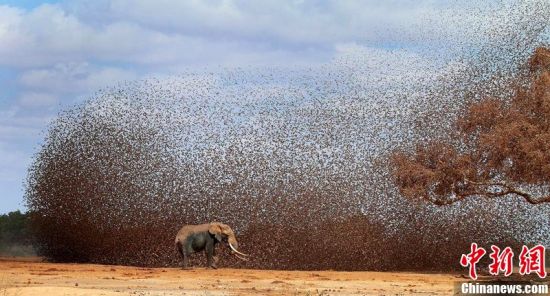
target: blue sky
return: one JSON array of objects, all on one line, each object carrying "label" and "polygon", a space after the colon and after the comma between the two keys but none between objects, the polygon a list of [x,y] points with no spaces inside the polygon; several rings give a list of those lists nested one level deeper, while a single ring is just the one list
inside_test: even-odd
[{"label": "blue sky", "polygon": [[39,148],[50,121],[63,109],[79,103],[99,89],[124,81],[178,74],[188,70],[199,71],[212,68],[262,66],[303,66],[326,63],[348,49],[358,47],[382,49],[390,52],[397,49],[421,50],[425,48],[437,48],[437,44],[445,44],[451,49],[475,42],[479,36],[466,32],[476,27],[456,25],[460,23],[483,23],[490,14],[470,13],[469,9],[484,1],[437,1],[433,0],[349,1],[278,1],[201,0],[185,1],[156,0],[34,1],[0,1],[0,213],[24,208],[23,195],[26,172],[34,154]]}]

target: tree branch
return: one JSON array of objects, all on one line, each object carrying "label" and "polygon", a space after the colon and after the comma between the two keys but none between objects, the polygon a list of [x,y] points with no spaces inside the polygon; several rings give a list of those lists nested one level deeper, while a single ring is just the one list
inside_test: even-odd
[{"label": "tree branch", "polygon": [[501,190],[498,192],[491,192],[486,189],[483,191],[479,191],[477,190],[464,195],[462,198],[455,200],[455,202],[468,196],[478,195],[482,195],[490,197],[496,197],[508,195],[513,194],[523,197],[526,201],[532,204],[538,204],[546,202],[550,202],[550,195],[542,198],[537,199],[530,194],[503,182],[480,182],[472,181],[464,177],[464,181],[474,185],[487,187],[492,186],[498,186]]}]

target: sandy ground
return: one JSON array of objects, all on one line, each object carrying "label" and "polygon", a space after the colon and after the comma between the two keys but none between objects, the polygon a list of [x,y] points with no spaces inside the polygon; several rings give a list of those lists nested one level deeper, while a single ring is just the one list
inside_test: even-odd
[{"label": "sandy ground", "polygon": [[462,279],[455,275],[373,272],[297,271],[278,271],[230,269],[207,270],[203,268],[184,270],[173,268],[146,268],[85,264],[67,264],[47,263],[3,257],[0,261],[0,296],[17,295],[53,296],[58,295],[107,295],[230,295],[411,295],[446,295],[453,294],[453,283]]}]

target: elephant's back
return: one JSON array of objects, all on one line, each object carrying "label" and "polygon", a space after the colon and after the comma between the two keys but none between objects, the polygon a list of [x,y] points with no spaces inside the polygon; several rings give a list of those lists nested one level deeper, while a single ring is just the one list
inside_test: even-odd
[{"label": "elephant's back", "polygon": [[177,243],[183,241],[188,237],[194,233],[208,231],[210,224],[200,224],[198,225],[184,225],[178,232],[175,238],[175,243]]}]

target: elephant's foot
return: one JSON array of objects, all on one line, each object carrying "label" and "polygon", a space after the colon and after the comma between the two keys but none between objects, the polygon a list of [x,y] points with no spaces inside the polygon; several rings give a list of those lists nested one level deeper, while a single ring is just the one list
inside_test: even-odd
[{"label": "elephant's foot", "polygon": [[219,261],[219,257],[217,256],[213,256],[211,261],[210,259],[208,262],[208,267],[213,269],[217,269],[217,264]]}]

